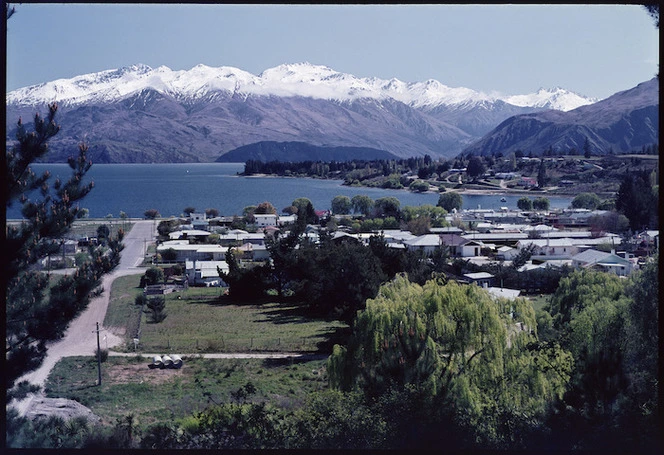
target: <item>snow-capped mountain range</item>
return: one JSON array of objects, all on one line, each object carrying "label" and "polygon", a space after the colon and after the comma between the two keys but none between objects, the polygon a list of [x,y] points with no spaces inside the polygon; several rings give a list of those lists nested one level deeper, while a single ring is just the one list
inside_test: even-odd
[{"label": "snow-capped mountain range", "polygon": [[225,91],[243,95],[274,96],[284,97],[297,96],[344,102],[366,99],[384,100],[390,98],[416,108],[432,109],[441,105],[473,105],[484,102],[503,101],[514,106],[552,109],[566,111],[599,101],[558,87],[551,89],[540,89],[535,93],[522,95],[492,96],[471,89],[449,87],[433,79],[422,82],[403,82],[397,79],[359,78],[352,75],[338,72],[326,66],[303,63],[281,65],[264,71],[257,76],[237,68],[224,66],[215,68],[200,64],[189,70],[174,71],[163,65],[155,69],[142,64],[78,76],[70,79],[61,79],[12,91],[7,96],[7,104],[36,105],[54,101],[70,105],[116,101],[146,89],[152,89],[180,100],[196,100],[215,92]]},{"label": "snow-capped mountain range", "polygon": [[[225,154],[240,147],[263,142],[304,143],[319,147],[355,147],[379,150],[403,158],[415,156],[454,157],[510,117],[553,109],[557,112],[570,111],[598,101],[560,88],[523,95],[496,96],[465,88],[451,88],[437,81],[403,82],[396,79],[362,78],[335,71],[326,66],[300,63],[279,65],[255,75],[237,68],[198,65],[189,70],[175,71],[163,66],[154,69],[142,64],[54,81],[10,91],[6,96],[7,143],[15,137],[16,120],[21,117],[26,125],[36,112],[44,112],[48,103],[59,102],[57,121],[63,128],[50,142],[49,161],[64,161],[82,140],[88,143],[93,162],[213,162]],[[290,159],[285,150],[283,160]]]}]

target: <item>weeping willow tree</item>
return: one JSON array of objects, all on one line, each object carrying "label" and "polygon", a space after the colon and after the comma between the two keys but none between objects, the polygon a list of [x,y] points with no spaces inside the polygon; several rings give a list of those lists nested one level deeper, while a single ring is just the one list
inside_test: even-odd
[{"label": "weeping willow tree", "polygon": [[422,286],[409,282],[406,277],[399,276],[381,288],[377,297],[367,301],[366,308],[354,321],[352,336],[347,346],[335,346],[328,365],[331,385],[342,390],[361,389],[368,396],[376,399],[396,389],[417,387],[427,399],[428,412],[441,412],[458,427],[471,434],[474,441],[484,446],[498,447],[513,446],[522,442],[522,435],[536,427],[549,402],[564,393],[572,366],[570,354],[557,347],[544,346],[537,340],[535,314],[531,304],[525,299],[507,300],[493,300],[486,291],[475,285],[461,285],[432,279]]}]

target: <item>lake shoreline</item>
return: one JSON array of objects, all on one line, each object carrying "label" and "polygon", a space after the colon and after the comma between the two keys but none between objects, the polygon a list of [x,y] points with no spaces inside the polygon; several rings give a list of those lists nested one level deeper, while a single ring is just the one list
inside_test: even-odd
[{"label": "lake shoreline", "polygon": [[[309,198],[316,210],[329,210],[334,197],[364,195],[369,196],[373,200],[383,197],[396,197],[402,206],[437,205],[440,193],[435,185],[431,191],[419,193],[408,189],[384,189],[376,187],[343,185],[343,179],[327,179],[307,177],[264,175],[242,176],[243,164],[188,164],[118,165],[92,166],[86,178],[95,182],[95,188],[81,202],[81,207],[89,209],[89,218],[106,218],[109,214],[115,219],[122,211],[130,218],[143,218],[145,210],[156,209],[163,218],[180,215],[186,207],[193,207],[200,212],[212,207],[225,216],[241,215],[245,207],[254,206],[267,200],[279,210],[292,205],[293,200],[302,197]],[[473,208],[479,205],[483,208],[498,210],[502,207],[516,208],[519,194],[497,186],[493,188],[448,188],[447,191],[459,191],[464,197],[463,208]],[[568,207],[573,197],[548,193],[525,191],[531,198],[542,196],[550,198],[551,207]],[[66,164],[40,164],[34,166],[34,171],[50,170],[53,176],[63,178],[72,172]],[[7,219],[21,219],[20,207],[15,205],[7,209]],[[499,201],[506,196],[507,202]]]}]

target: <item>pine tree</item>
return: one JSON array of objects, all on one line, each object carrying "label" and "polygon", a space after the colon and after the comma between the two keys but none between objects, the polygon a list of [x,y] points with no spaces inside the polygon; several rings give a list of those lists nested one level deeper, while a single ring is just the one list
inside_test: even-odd
[{"label": "pine tree", "polygon": [[69,158],[68,163],[72,173],[66,183],[58,179],[51,183],[49,171],[37,176],[30,166],[48,153],[48,142],[61,129],[55,122],[57,107],[56,103],[49,105],[46,119],[36,114],[34,120],[34,131],[28,132],[19,118],[15,144],[6,151],[5,188],[5,205],[7,209],[14,204],[21,204],[23,221],[7,225],[1,248],[3,252],[3,290],[6,303],[6,360],[5,371],[8,390],[21,375],[38,367],[46,354],[46,342],[61,338],[70,321],[87,306],[91,294],[99,286],[102,275],[113,269],[119,262],[123,232],[119,232],[117,237],[108,239],[106,246],[90,247],[88,254],[89,260],[83,262],[74,273],[64,276],[55,285],[50,286],[48,277],[34,267],[39,260],[58,251],[64,237],[76,219],[85,211],[78,204],[93,189],[93,183],[84,183],[84,178],[92,164],[87,158],[87,145],[79,145],[78,156]]}]

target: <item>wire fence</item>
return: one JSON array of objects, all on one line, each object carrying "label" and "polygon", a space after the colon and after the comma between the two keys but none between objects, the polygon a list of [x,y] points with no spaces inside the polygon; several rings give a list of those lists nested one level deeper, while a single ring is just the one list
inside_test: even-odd
[{"label": "wire fence", "polygon": [[[204,338],[196,338],[186,341],[179,339],[171,339],[167,337],[165,341],[153,342],[148,340],[139,342],[136,351],[151,352],[175,352],[198,353],[210,353],[285,352],[320,353],[320,339],[302,337],[304,338],[263,338],[255,337],[227,339],[223,337],[214,339]],[[127,347],[134,351],[133,343],[129,342]]]}]

